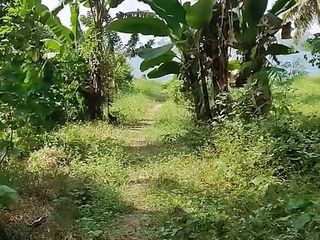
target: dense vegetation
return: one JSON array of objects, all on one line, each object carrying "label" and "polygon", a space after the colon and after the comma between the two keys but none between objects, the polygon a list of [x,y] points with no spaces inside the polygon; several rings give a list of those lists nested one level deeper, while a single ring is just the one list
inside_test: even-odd
[{"label": "dense vegetation", "polygon": [[[320,205],[319,183],[320,135],[320,78],[301,76],[302,69],[291,70],[278,63],[277,56],[295,53],[293,48],[278,43],[280,35],[284,39],[291,39],[291,19],[295,21],[299,34],[309,26],[311,20],[319,18],[316,1],[277,0],[268,12],[268,1],[199,0],[182,4],[175,0],[140,0],[150,6],[153,12],[140,11],[110,15],[124,0],[97,0],[63,1],[52,12],[38,0],[0,1],[0,236],[0,240],[49,239],[259,239],[320,239]],[[172,81],[163,82],[133,78],[127,59],[136,55],[142,58],[141,71],[152,69],[148,74],[149,79],[174,74]],[[171,42],[161,47],[153,47],[153,39],[138,49],[139,33],[169,38]],[[319,34],[304,43],[313,56],[307,58],[312,64],[319,65]],[[72,25],[69,29],[61,23],[58,14],[65,7],[70,8]],[[125,44],[114,30],[133,34]],[[310,8],[305,18],[296,11]],[[85,16],[80,16],[80,7],[89,10]]]}]

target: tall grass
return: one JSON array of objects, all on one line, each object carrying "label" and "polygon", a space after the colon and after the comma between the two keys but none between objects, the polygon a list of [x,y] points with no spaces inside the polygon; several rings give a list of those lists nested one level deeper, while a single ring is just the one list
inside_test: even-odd
[{"label": "tall grass", "polygon": [[125,92],[119,95],[116,99],[113,105],[113,109],[114,115],[118,116],[121,123],[127,125],[134,125],[145,118],[147,113],[155,102],[160,101],[164,101],[165,97],[162,92],[162,84],[156,81],[146,80],[144,79],[134,80],[133,88],[129,92]]}]

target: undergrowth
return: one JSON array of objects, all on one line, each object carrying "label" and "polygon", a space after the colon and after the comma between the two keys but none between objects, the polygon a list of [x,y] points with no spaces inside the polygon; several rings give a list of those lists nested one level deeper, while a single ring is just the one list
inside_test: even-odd
[{"label": "undergrowth", "polygon": [[[300,101],[310,93],[304,90],[299,79],[293,83],[294,91],[287,89],[285,94],[277,96],[278,89],[274,90],[275,102],[271,115],[263,119],[257,118],[248,119],[247,113],[241,112],[242,96],[241,91],[233,94],[231,113],[210,127],[196,124],[184,101],[165,98],[158,83],[141,80],[136,83],[136,88],[115,101],[115,111],[123,125],[112,126],[102,122],[66,125],[41,137],[41,146],[27,156],[9,162],[3,169],[11,177],[9,182],[19,190],[21,201],[9,210],[3,210],[0,220],[8,225],[8,233],[14,239],[25,239],[27,235],[32,239],[110,239],[288,239],[319,239],[320,229],[319,161],[320,155],[319,103],[310,104],[310,100]],[[46,223],[30,232],[28,224],[42,215],[48,216]],[[309,89],[314,89],[311,94],[319,94],[319,79],[311,79]],[[24,216],[19,220],[10,216]],[[287,100],[278,96],[288,96]]]}]

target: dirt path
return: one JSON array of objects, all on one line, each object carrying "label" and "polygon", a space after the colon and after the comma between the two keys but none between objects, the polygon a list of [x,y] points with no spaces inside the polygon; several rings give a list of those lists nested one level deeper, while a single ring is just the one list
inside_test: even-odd
[{"label": "dirt path", "polygon": [[[128,185],[123,188],[121,196],[133,206],[133,211],[127,214],[121,215],[118,217],[111,227],[112,229],[107,239],[114,240],[139,240],[150,239],[143,230],[143,226],[145,225],[145,219],[150,219],[152,212],[141,197],[147,195],[149,177],[140,172],[130,171],[131,173],[128,180]],[[118,141],[122,141],[124,146],[133,158],[133,161],[143,162],[162,151],[154,140],[152,140],[147,136],[148,129],[152,128],[156,122],[156,115],[164,104],[161,102],[155,102],[150,108],[144,119],[140,121],[137,125],[124,128],[119,130]]]}]

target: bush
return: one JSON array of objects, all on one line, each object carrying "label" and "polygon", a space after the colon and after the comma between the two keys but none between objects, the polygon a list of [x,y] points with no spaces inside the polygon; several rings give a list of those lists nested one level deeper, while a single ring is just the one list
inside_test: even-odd
[{"label": "bush", "polygon": [[155,127],[160,132],[160,137],[166,141],[174,141],[184,136],[193,125],[193,118],[191,114],[188,110],[185,104],[178,104],[171,100],[169,100],[162,105],[159,109],[157,113]]},{"label": "bush", "polygon": [[182,92],[183,85],[183,81],[181,80],[176,76],[174,76],[172,80],[165,84],[163,88],[168,95],[170,99],[177,103],[180,103],[185,101],[185,98]]}]

